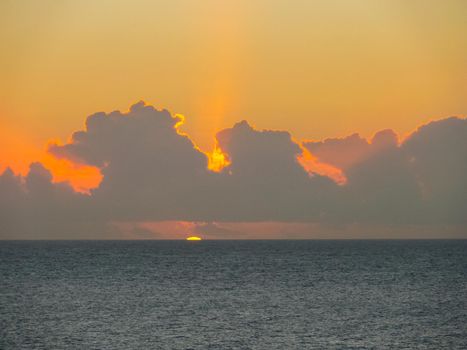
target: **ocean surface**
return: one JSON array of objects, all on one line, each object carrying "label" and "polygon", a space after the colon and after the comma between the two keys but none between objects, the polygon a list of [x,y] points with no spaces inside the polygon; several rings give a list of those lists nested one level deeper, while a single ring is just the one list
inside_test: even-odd
[{"label": "ocean surface", "polygon": [[467,349],[467,241],[115,241],[38,241],[13,242],[1,241],[0,246],[0,349]]}]

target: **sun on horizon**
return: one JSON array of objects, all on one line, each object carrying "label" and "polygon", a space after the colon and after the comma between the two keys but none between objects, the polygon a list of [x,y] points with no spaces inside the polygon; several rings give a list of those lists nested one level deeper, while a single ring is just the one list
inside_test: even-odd
[{"label": "sun on horizon", "polygon": [[201,237],[197,236],[190,236],[185,239],[188,241],[201,241],[202,239]]}]

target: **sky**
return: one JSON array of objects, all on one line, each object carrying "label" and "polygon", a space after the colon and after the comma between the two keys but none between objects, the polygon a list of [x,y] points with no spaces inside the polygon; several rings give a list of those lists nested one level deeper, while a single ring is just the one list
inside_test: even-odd
[{"label": "sky", "polygon": [[[105,237],[133,237],[136,231],[149,238],[181,238],[187,231],[214,238],[249,237],[245,232],[264,232],[255,237],[315,237],[343,237],[370,236],[376,229],[391,237],[458,236],[464,234],[465,184],[462,179],[467,161],[463,130],[467,109],[467,2],[450,0],[261,1],[201,1],[189,0],[159,1],[4,1],[0,2],[0,174],[4,171],[2,189],[9,192],[17,179],[22,196],[35,197],[27,179],[36,174],[52,192],[62,192],[65,180],[72,184],[65,192],[78,202],[63,216],[80,224],[93,213],[97,230],[112,221],[112,232]],[[201,202],[220,201],[214,191],[240,197],[229,203],[232,212],[227,214],[204,202],[199,211],[188,205],[178,211],[169,204],[182,193],[167,190],[166,180],[184,182],[184,193],[194,192]],[[116,218],[100,212],[104,202],[142,192],[132,198],[139,212],[129,214],[129,203],[123,203]],[[341,203],[367,192],[367,201],[376,201],[375,212],[364,217]],[[185,161],[185,176],[179,175],[180,165],[169,166],[164,177],[153,164],[169,164],[170,153]],[[393,165],[398,184],[389,184],[382,174],[375,173],[378,162]],[[395,213],[413,189],[412,221]],[[24,202],[15,199],[1,205],[21,222]],[[98,112],[104,112],[102,125],[94,126],[101,139],[94,139],[85,120]],[[22,237],[49,237],[44,232],[22,227]],[[454,189],[439,183],[439,177],[450,177],[459,195],[453,197]],[[402,192],[400,198],[385,197],[385,192],[395,187]],[[14,225],[7,224],[0,237],[13,237]],[[125,134],[148,141],[133,146]],[[435,224],[419,218],[435,211]],[[253,149],[239,151],[236,137]],[[32,220],[46,221],[47,212],[32,216]],[[293,206],[314,207],[309,215]],[[157,143],[151,139],[163,130],[167,133]],[[285,203],[276,207],[267,205],[266,199]],[[122,171],[131,163],[138,170],[134,173]],[[82,129],[84,141],[71,135]],[[431,164],[444,164],[446,175]],[[322,198],[320,205],[303,196]],[[7,181],[8,166],[16,177]],[[149,206],[159,209],[147,214],[143,208]],[[437,138],[446,143],[433,150]],[[374,180],[373,189],[359,188]],[[396,155],[382,155],[389,146]],[[158,208],[159,197],[169,209]],[[238,203],[247,201],[257,204],[243,207]],[[255,194],[240,193],[247,187]],[[110,113],[121,110],[120,119]],[[63,193],[54,197],[57,206]],[[429,157],[428,150],[442,159]],[[146,136],[144,125],[153,133]],[[154,125],[145,118],[159,120]],[[123,143],[132,149],[119,149]],[[152,166],[142,165],[150,158]]]}]

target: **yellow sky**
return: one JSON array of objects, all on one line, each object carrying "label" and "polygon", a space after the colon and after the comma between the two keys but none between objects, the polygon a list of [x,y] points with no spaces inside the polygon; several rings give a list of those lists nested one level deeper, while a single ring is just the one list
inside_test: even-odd
[{"label": "yellow sky", "polygon": [[260,128],[289,130],[297,139],[316,139],[345,135],[359,130],[366,137],[380,129],[391,127],[401,134],[410,131],[423,122],[452,115],[465,116],[467,112],[467,1],[440,0],[348,0],[296,1],[253,0],[237,1],[191,0],[145,1],[139,0],[21,1],[7,0],[0,3],[0,166],[34,157],[50,138],[66,140],[72,131],[82,128],[86,116],[97,111],[127,110],[130,104],[141,100],[186,116],[184,130],[204,149],[211,149],[214,132],[245,118]]}]

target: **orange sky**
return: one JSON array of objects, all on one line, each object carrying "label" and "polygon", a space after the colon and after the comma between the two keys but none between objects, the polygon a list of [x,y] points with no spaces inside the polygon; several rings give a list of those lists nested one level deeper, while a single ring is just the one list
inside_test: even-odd
[{"label": "orange sky", "polygon": [[402,135],[429,120],[455,115],[467,115],[467,81],[465,73],[467,58],[467,2],[460,0],[381,0],[348,0],[294,1],[252,0],[248,1],[178,0],[159,2],[138,0],[134,1],[2,1],[0,5],[0,168],[10,165],[23,173],[31,161],[40,160],[54,170],[56,180],[76,178],[76,186],[90,187],[98,178],[93,168],[79,168],[46,155],[44,150],[51,139],[67,140],[72,131],[83,128],[85,117],[97,111],[127,110],[128,106],[141,99],[149,103],[188,116],[183,128],[203,150],[212,149],[214,132],[245,118],[259,128],[289,130],[296,139],[317,139],[347,135],[357,131],[368,138],[379,129],[392,128]]}]

